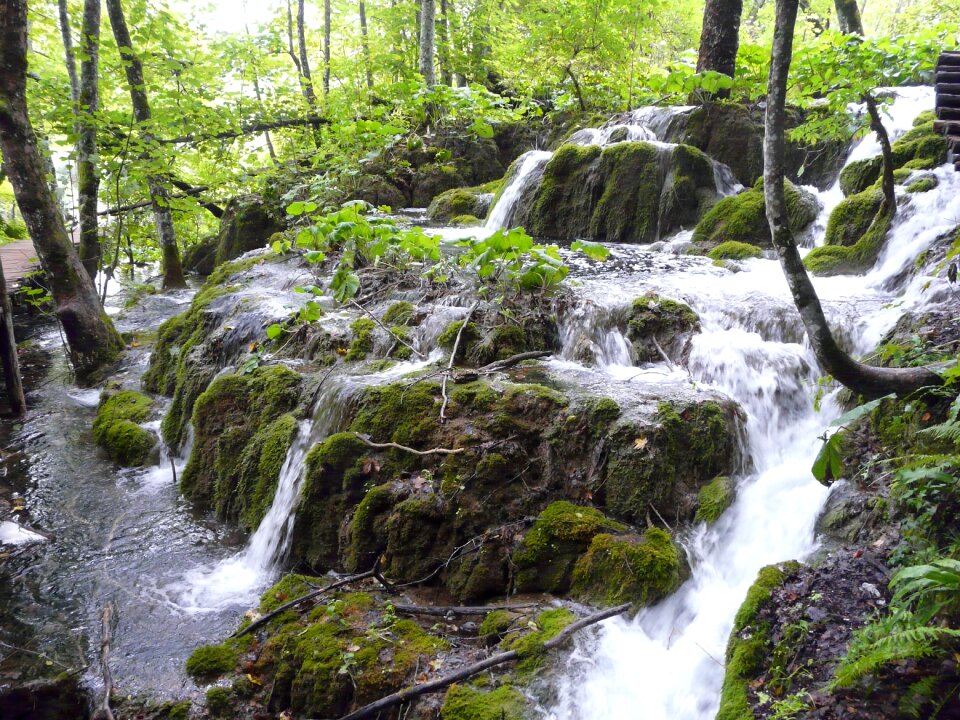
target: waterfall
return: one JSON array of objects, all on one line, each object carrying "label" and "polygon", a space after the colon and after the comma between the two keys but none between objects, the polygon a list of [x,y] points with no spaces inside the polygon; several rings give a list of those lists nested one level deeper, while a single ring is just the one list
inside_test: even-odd
[{"label": "waterfall", "polygon": [[[819,446],[818,436],[840,410],[829,396],[815,412],[813,400],[818,372],[815,356],[799,334],[796,315],[777,262],[761,259],[745,262],[743,273],[652,271],[647,275],[584,278],[583,298],[590,298],[584,332],[599,350],[592,359],[599,370],[619,380],[624,376],[603,349],[605,335],[623,312],[627,299],[650,289],[685,299],[701,315],[702,332],[693,339],[687,367],[694,382],[730,395],[745,412],[749,473],[737,478],[737,500],[713,527],[699,526],[683,539],[692,570],[692,577],[673,595],[629,620],[620,618],[605,622],[598,638],[581,640],[557,683],[557,701],[548,716],[553,720],[712,720],[716,712],[722,683],[725,648],[735,614],[760,567],[776,562],[807,557],[818,547],[813,526],[829,491],[814,480],[809,471]],[[917,252],[925,250],[960,217],[960,180],[950,167],[936,170],[940,187],[911,199],[899,215],[876,267],[866,276],[815,279],[834,328],[859,354],[874,346],[905,309],[922,307],[945,296],[945,280],[917,276],[897,301],[891,279],[904,276]],[[917,113],[932,104],[930,92],[910,91],[890,109],[894,134],[903,133]],[[586,341],[570,330],[565,336],[565,358],[580,359],[574,349]],[[630,382],[651,382],[648,378],[634,375]],[[863,155],[855,148],[851,161]],[[642,251],[617,248],[623,254]]]},{"label": "waterfall", "polygon": [[508,227],[522,193],[531,183],[539,179],[547,163],[552,156],[550,152],[534,150],[526,153],[519,159],[517,169],[513,177],[508,180],[496,204],[491,210],[484,227],[490,232]]}]

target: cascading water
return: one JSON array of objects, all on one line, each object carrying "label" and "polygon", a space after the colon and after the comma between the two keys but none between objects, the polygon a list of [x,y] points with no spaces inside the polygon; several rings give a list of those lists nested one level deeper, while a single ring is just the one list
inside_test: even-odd
[{"label": "cascading water", "polygon": [[508,182],[495,206],[491,209],[485,224],[485,228],[492,233],[497,230],[508,226],[522,192],[531,182],[540,177],[546,164],[552,156],[551,152],[533,150],[526,153],[518,162],[516,173]]},{"label": "cascading water", "polygon": [[[746,454],[751,472],[738,480],[738,499],[713,527],[699,526],[685,540],[693,577],[677,592],[657,606],[643,610],[631,621],[616,619],[605,623],[598,641],[585,640],[571,656],[557,689],[557,701],[548,716],[555,720],[711,720],[716,712],[723,675],[723,657],[733,618],[759,568],[770,563],[807,557],[816,547],[814,523],[828,492],[809,475],[822,430],[839,411],[828,397],[818,413],[813,408],[817,361],[807,345],[790,341],[803,335],[777,263],[761,259],[745,262],[743,272],[734,275],[684,267],[633,275],[619,271],[617,276],[583,278],[589,310],[566,320],[564,327],[585,326],[597,367],[609,377],[648,383],[651,376],[623,366],[625,342],[609,339],[625,301],[649,289],[684,298],[701,315],[702,331],[692,341],[687,367],[694,382],[720,390],[737,401],[746,414]],[[858,354],[874,347],[907,306],[922,305],[919,288],[929,288],[930,277],[913,280],[899,307],[890,307],[892,282],[939,235],[955,226],[960,213],[960,182],[950,168],[937,170],[940,187],[904,206],[876,268],[864,278],[829,278],[815,283],[834,326]],[[919,111],[930,106],[930,94],[912,91],[893,106],[894,133],[902,132]],[[584,346],[583,334],[567,331],[564,357],[577,358],[575,343]],[[617,247],[614,254],[644,253],[632,247]],[[927,303],[943,295],[927,289]]]}]

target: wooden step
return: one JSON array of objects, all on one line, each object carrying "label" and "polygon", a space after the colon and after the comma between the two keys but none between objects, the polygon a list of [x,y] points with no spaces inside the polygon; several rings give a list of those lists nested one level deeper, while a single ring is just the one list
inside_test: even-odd
[{"label": "wooden step", "polygon": [[956,108],[960,109],[960,94],[956,95],[948,94],[937,94],[935,104],[937,108],[941,108],[945,107],[950,108]]},{"label": "wooden step", "polygon": [[939,57],[937,63],[937,69],[951,67],[960,67],[960,52],[944,52]]},{"label": "wooden step", "polygon": [[941,133],[952,136],[960,136],[960,121],[946,120],[934,120],[934,130]]},{"label": "wooden step", "polygon": [[943,70],[936,73],[935,80],[936,83],[960,83],[960,68]]},{"label": "wooden step", "polygon": [[938,82],[935,87],[936,92],[939,96],[941,94],[948,95],[960,95],[960,83],[942,83]]},{"label": "wooden step", "polygon": [[960,109],[956,108],[949,108],[944,107],[936,109],[936,115],[939,120],[952,121],[960,121]]}]

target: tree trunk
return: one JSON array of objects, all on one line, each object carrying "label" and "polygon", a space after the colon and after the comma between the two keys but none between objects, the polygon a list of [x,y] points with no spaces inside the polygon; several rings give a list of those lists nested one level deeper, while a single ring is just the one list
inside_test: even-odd
[{"label": "tree trunk", "polygon": [[[253,72],[253,82],[255,93],[260,111],[263,112],[263,105],[262,94],[259,82],[259,74],[257,66],[252,63],[251,65]],[[270,158],[274,165],[278,165],[278,162],[275,150],[269,130],[265,130],[264,133],[265,140]],[[250,38],[249,27],[245,24],[245,32],[249,41]]]},{"label": "tree trunk", "polygon": [[439,49],[438,56],[441,73],[441,83],[448,86],[452,86],[453,80],[451,65],[450,40],[450,30],[448,14],[448,0],[441,0],[440,8],[441,12],[441,18],[438,31],[439,39]]},{"label": "tree trunk", "polygon": [[330,90],[330,84],[331,70],[330,66],[331,60],[331,0],[324,0],[324,60],[323,83],[323,91],[324,97],[328,97]]},{"label": "tree trunk", "polygon": [[297,25],[297,32],[299,51],[299,66],[302,80],[304,95],[310,108],[315,108],[317,103],[315,92],[312,81],[312,76],[306,47],[305,30],[305,0],[298,0]]},{"label": "tree trunk", "polygon": [[923,387],[942,385],[942,378],[926,368],[891,369],[868,366],[854,360],[836,343],[825,317],[818,297],[798,252],[788,223],[784,190],[784,136],[786,121],[785,102],[798,4],[797,0],[776,0],[776,18],[766,110],[764,148],[764,192],[767,217],[781,266],[815,354],[823,370],[851,390],[868,398],[880,397],[890,393],[905,396]]},{"label": "tree trunk", "polygon": [[856,34],[861,36],[865,35],[862,23],[861,13],[856,0],[834,0],[835,7],[837,14],[841,32],[845,34]]},{"label": "tree trunk", "polygon": [[80,43],[81,61],[79,100],[77,111],[79,130],[77,149],[78,205],[80,229],[80,258],[90,277],[95,278],[101,262],[101,247],[97,217],[100,176],[96,161],[97,153],[97,137],[96,114],[99,108],[99,49],[101,6],[100,0],[85,0]]},{"label": "tree trunk", "polygon": [[[739,44],[739,32],[742,10],[742,0],[706,0],[696,72],[716,71],[734,78]],[[721,90],[714,94],[699,93],[699,100],[729,97],[729,90]]]},{"label": "tree trunk", "polygon": [[0,361],[2,365],[8,399],[12,414],[16,416],[23,416],[26,411],[26,405],[20,372],[15,335],[13,326],[12,307],[3,271],[2,262],[0,262]]},{"label": "tree trunk", "polygon": [[[149,193],[153,206],[155,223],[161,252],[161,266],[164,288],[186,287],[185,281],[166,189],[158,177],[149,174],[146,179]],[[148,124],[152,117],[146,93],[142,63],[133,48],[120,0],[106,0],[107,9],[116,42],[126,74],[136,123]],[[143,134],[144,141],[149,145],[155,140],[148,129]]]},{"label": "tree trunk", "polygon": [[73,49],[72,35],[70,27],[67,0],[58,0],[59,22],[65,55],[65,63],[70,85],[71,98],[74,108],[79,101],[79,84],[75,59]]},{"label": "tree trunk", "polygon": [[360,22],[362,50],[365,67],[366,85],[369,91],[373,91],[373,78],[370,47],[369,43],[365,1],[359,0],[359,18]]},{"label": "tree trunk", "polygon": [[0,76],[0,142],[5,170],[13,186],[20,210],[49,281],[58,316],[67,339],[71,359],[81,380],[87,380],[99,369],[116,359],[122,348],[122,342],[100,304],[93,282],[82,266],[67,234],[62,217],[45,181],[44,166],[27,112],[26,96],[27,48],[27,15],[26,0],[0,0],[0,66],[4,71]]},{"label": "tree trunk", "polygon": [[435,47],[435,0],[422,0],[421,5],[420,26],[420,41],[419,70],[427,86],[431,88],[436,85],[436,77],[434,61]]}]

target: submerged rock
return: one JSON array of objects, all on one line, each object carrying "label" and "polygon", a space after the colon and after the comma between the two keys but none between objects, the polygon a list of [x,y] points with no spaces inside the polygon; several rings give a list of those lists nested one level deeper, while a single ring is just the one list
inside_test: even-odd
[{"label": "submerged rock", "polygon": [[106,451],[110,457],[121,465],[131,467],[146,465],[155,448],[156,438],[154,434],[139,425],[149,419],[153,405],[152,399],[140,393],[128,389],[117,392],[105,393],[101,399],[93,425],[93,436],[96,443]]}]

